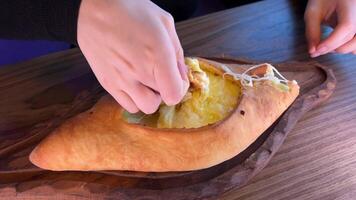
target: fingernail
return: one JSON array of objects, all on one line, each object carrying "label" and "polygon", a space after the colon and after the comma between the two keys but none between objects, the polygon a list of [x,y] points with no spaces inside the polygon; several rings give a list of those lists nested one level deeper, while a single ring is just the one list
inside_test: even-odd
[{"label": "fingernail", "polygon": [[317,49],[317,54],[318,52],[320,56],[321,55],[327,53],[328,49],[327,47],[323,46]]},{"label": "fingernail", "polygon": [[314,53],[310,55],[313,59],[314,58],[320,56],[320,54],[318,53]]},{"label": "fingernail", "polygon": [[314,54],[316,50],[314,45],[313,47],[311,47],[309,48],[309,52],[310,54]]}]

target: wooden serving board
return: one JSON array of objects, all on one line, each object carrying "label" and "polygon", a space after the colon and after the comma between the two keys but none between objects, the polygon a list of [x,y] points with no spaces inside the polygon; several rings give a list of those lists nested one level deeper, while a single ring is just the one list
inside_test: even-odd
[{"label": "wooden serving board", "polygon": [[[96,80],[81,53],[77,49],[55,54],[0,70],[0,94],[7,94],[0,101],[0,192],[5,199],[20,198],[33,199],[55,197],[63,199],[82,198],[144,199],[199,199],[214,198],[231,189],[243,186],[257,173],[264,168],[283,142],[287,135],[303,114],[326,100],[333,93],[336,83],[335,78],[331,70],[316,63],[295,62],[274,64],[287,78],[297,80],[302,89],[300,95],[287,111],[247,149],[230,160],[210,168],[202,170],[173,173],[143,173],[123,171],[81,172],[54,172],[38,169],[29,162],[28,155],[38,142],[66,119],[89,108],[105,93]],[[252,64],[252,62],[223,56],[207,58],[225,63],[232,68],[237,64]]]}]

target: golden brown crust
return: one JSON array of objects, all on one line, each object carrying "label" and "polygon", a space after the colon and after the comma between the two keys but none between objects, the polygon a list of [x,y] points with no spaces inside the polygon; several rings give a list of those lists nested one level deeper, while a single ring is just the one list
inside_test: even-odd
[{"label": "golden brown crust", "polygon": [[[30,155],[31,162],[44,169],[57,170],[125,170],[158,172],[173,171],[182,171],[202,169],[218,164],[233,157],[245,149],[252,143],[284,112],[297,96],[299,92],[299,86],[289,82],[290,92],[281,91],[266,81],[258,83],[253,87],[245,88],[239,104],[235,111],[227,118],[219,123],[209,126],[196,129],[158,129],[129,124],[121,119],[122,108],[109,96],[104,97],[91,109],[67,121],[36,147]],[[204,67],[210,67],[218,73],[224,73],[223,68],[218,64],[204,61]]]}]

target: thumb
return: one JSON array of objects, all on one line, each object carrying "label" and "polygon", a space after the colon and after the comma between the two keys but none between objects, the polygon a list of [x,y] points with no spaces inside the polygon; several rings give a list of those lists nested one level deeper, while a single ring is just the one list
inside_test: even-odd
[{"label": "thumb", "polygon": [[176,53],[176,56],[178,68],[183,81],[183,88],[184,94],[186,93],[189,87],[188,72],[188,68],[185,64],[184,55],[183,49],[178,36],[174,25],[174,21],[165,21],[164,24],[166,27],[167,32],[171,40]]}]

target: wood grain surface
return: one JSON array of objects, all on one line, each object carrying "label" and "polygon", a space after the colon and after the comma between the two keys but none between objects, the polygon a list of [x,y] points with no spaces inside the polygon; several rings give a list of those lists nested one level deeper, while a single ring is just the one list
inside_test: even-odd
[{"label": "wood grain surface", "polygon": [[[230,192],[224,195],[222,199],[264,200],[269,199],[277,200],[288,199],[320,199],[324,200],[341,199],[356,199],[356,75],[356,56],[350,55],[340,55],[330,54],[313,59],[334,69],[338,83],[336,91],[330,100],[322,106],[306,114],[289,135],[283,145],[265,169],[249,182],[247,186]],[[270,0],[214,14],[178,24],[178,31],[187,54],[215,54],[223,52],[230,55],[247,57],[252,59],[281,61],[294,60],[311,60],[307,53],[307,44],[304,37],[304,25],[303,18],[304,6],[297,0],[293,1],[281,0]]]},{"label": "wood grain surface", "polygon": [[[39,94],[29,91],[27,99],[32,99],[33,95],[43,102],[39,104],[44,116],[48,116],[48,121],[36,124],[35,129],[29,128],[21,128],[20,134],[10,134],[6,131],[1,131],[0,150],[0,191],[6,198],[13,198],[16,190],[16,196],[35,199],[39,196],[49,195],[54,193],[61,194],[58,198],[67,199],[77,194],[84,198],[96,195],[96,198],[133,199],[191,199],[195,198],[202,199],[219,197],[224,193],[234,188],[241,187],[266,166],[272,157],[283,143],[286,137],[303,114],[326,100],[331,95],[335,88],[335,79],[330,70],[312,62],[291,62],[275,65],[283,75],[298,82],[301,88],[300,94],[296,100],[284,114],[250,146],[232,159],[215,166],[201,170],[182,172],[152,173],[119,171],[75,172],[52,172],[39,169],[31,164],[28,159],[28,155],[38,142],[68,117],[77,113],[93,104],[95,99],[101,96],[100,88],[96,86],[91,89],[92,84],[88,84],[85,93],[76,97],[73,101],[66,103],[56,111],[57,115],[53,117],[52,102],[46,97],[50,95],[59,99],[63,99],[79,82],[77,78],[67,81],[59,77],[52,79],[51,93],[47,94],[48,85],[44,84],[39,89]],[[27,63],[27,67],[32,68],[38,65],[52,67],[59,63],[64,67],[60,68],[55,72],[66,71],[70,75],[71,68],[65,67],[70,65],[77,66],[79,61],[83,61],[81,53],[73,51],[57,53],[56,56],[44,57]],[[10,116],[15,115],[23,121],[41,120],[43,116],[37,116],[36,108],[26,101],[15,101],[0,104],[3,108],[11,105],[16,108],[0,110],[3,116]],[[251,66],[249,61],[223,57],[210,58],[223,63],[233,69],[237,67],[246,69]],[[19,119],[9,117],[6,124],[14,124],[11,132],[16,133],[18,129],[16,125]],[[11,91],[18,91],[26,82],[20,77],[16,77],[21,81],[14,85]],[[4,188],[12,188],[14,193],[10,194]],[[8,96],[21,96],[15,92]],[[42,75],[33,79],[42,80]],[[0,79],[0,85],[7,84]],[[30,109],[19,108],[24,105]],[[66,91],[62,85],[67,85]],[[89,70],[88,66],[82,70]],[[57,97],[53,93],[59,93]]]},{"label": "wood grain surface", "polygon": [[[355,90],[356,80],[354,70],[356,66],[356,57],[351,55],[327,55],[316,59],[319,63],[332,67],[339,82],[336,92],[330,100],[322,106],[308,113],[303,118],[289,135],[285,143],[266,168],[260,173],[245,187],[231,191],[223,196],[222,199],[277,199],[354,199],[356,192],[356,125],[355,121],[356,113],[356,94]],[[215,55],[223,53],[237,57],[245,57],[256,60],[271,60],[277,62],[291,60],[310,60],[306,50],[307,46],[304,38],[303,5],[297,0],[290,1],[284,0],[269,0],[217,13],[177,24],[177,30],[187,55]],[[0,75],[3,80],[8,79],[8,84],[0,86],[3,95],[9,98],[1,98],[0,102],[11,101],[25,101],[23,109],[30,109],[37,108],[38,116],[31,121],[17,119],[15,115],[10,121],[0,119],[0,129],[5,132],[7,127],[30,125],[48,117],[40,109],[44,102],[49,102],[37,98],[25,99],[27,90],[34,90],[42,84],[49,84],[51,78],[60,76],[64,79],[82,78],[83,65],[78,65],[73,71],[77,70],[78,74],[56,73],[56,66],[32,72],[26,70],[26,64],[13,68],[8,73]],[[51,98],[53,110],[66,109],[65,102],[72,101],[77,91],[82,88],[79,84],[75,91],[67,94],[65,98]],[[5,90],[17,83],[11,81],[13,76],[18,76],[25,73],[23,81],[27,83],[18,95],[14,95],[18,92]],[[92,82],[93,77],[89,75],[81,81]],[[31,77],[38,77],[43,77],[37,82],[31,81]],[[21,132],[16,131],[13,138],[20,137]],[[44,93],[50,97],[54,95],[49,90]],[[2,108],[10,111],[14,108]],[[18,120],[15,124],[10,122]],[[8,193],[14,192],[9,189]],[[8,116],[12,116],[9,112]]]}]

